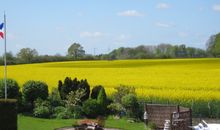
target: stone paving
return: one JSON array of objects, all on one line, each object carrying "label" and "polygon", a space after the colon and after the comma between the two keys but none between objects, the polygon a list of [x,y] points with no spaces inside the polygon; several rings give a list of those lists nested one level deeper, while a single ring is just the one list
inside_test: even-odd
[{"label": "stone paving", "polygon": [[[69,127],[70,128],[65,128],[55,129],[58,130],[75,130],[75,128]],[[121,129],[108,128],[104,128],[104,130],[119,130]]]}]

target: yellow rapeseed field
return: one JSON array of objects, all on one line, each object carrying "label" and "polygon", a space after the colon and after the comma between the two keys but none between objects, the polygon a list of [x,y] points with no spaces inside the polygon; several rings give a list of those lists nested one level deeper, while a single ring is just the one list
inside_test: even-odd
[{"label": "yellow rapeseed field", "polygon": [[[99,85],[103,85],[106,89],[107,93],[110,94],[114,91],[114,87],[121,85],[134,86],[138,95],[140,96],[151,97],[168,98],[172,99],[191,100],[210,100],[215,99],[220,100],[220,59],[208,58],[205,59],[180,59],[136,60],[127,60],[105,61],[84,61],[62,62],[45,63],[41,64],[36,64],[18,65],[8,66],[8,77],[17,80],[20,86],[25,82],[29,80],[38,80],[43,81],[47,83],[50,89],[57,86],[58,80],[64,80],[66,76],[73,78],[77,77],[79,79],[87,79],[91,86]],[[3,78],[4,75],[3,66],[0,66],[0,78]]]}]

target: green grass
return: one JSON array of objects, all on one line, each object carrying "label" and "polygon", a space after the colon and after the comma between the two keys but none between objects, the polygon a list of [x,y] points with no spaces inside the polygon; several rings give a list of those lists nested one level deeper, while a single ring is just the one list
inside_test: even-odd
[{"label": "green grass", "polygon": [[53,129],[58,128],[66,126],[71,126],[71,125],[73,122],[74,121],[70,119],[66,120],[52,119],[43,119],[30,117],[24,116],[19,115],[18,118],[18,130],[55,130]]},{"label": "green grass", "polygon": [[[56,128],[58,128],[72,126],[75,120],[73,119],[43,119],[30,117],[19,115],[18,118],[18,130],[53,130]],[[109,128],[119,128],[122,130],[144,130],[144,124],[142,123],[130,123],[125,119],[116,120],[111,118],[108,118],[105,123],[105,126]]]},{"label": "green grass", "polygon": [[140,122],[141,123],[130,123],[125,119],[116,120],[111,118],[110,117],[107,121],[106,119],[106,127],[109,128],[118,128],[124,130],[144,130],[145,126],[144,128],[144,123]]}]

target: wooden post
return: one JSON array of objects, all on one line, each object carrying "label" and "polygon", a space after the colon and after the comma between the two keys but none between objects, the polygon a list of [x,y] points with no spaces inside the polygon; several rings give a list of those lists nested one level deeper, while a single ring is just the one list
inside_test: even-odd
[{"label": "wooden post", "polygon": [[170,125],[171,123],[170,128],[172,130],[173,130],[173,114],[171,112],[170,117]]},{"label": "wooden post", "polygon": [[[189,108],[190,116],[189,114],[190,118],[190,126],[192,126],[192,110],[193,109]],[[191,130],[191,128],[189,129]]]},{"label": "wooden post", "polygon": [[146,126],[147,126],[149,117],[147,110],[147,105],[145,103],[144,107],[145,105],[144,112],[144,116],[143,114],[144,118],[144,121]]},{"label": "wooden post", "polygon": [[180,111],[179,105],[177,105],[177,113],[181,112]]}]

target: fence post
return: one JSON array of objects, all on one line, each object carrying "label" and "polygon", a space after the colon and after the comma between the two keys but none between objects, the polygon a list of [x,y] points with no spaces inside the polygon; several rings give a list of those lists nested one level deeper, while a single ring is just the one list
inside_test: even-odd
[{"label": "fence post", "polygon": [[[193,109],[189,108],[190,116],[190,126],[192,126],[192,110]],[[191,129],[191,128],[190,127],[190,129]]]},{"label": "fence post", "polygon": [[209,112],[208,113],[209,115],[207,116],[211,117],[211,109],[210,102],[208,102],[208,108]]}]

